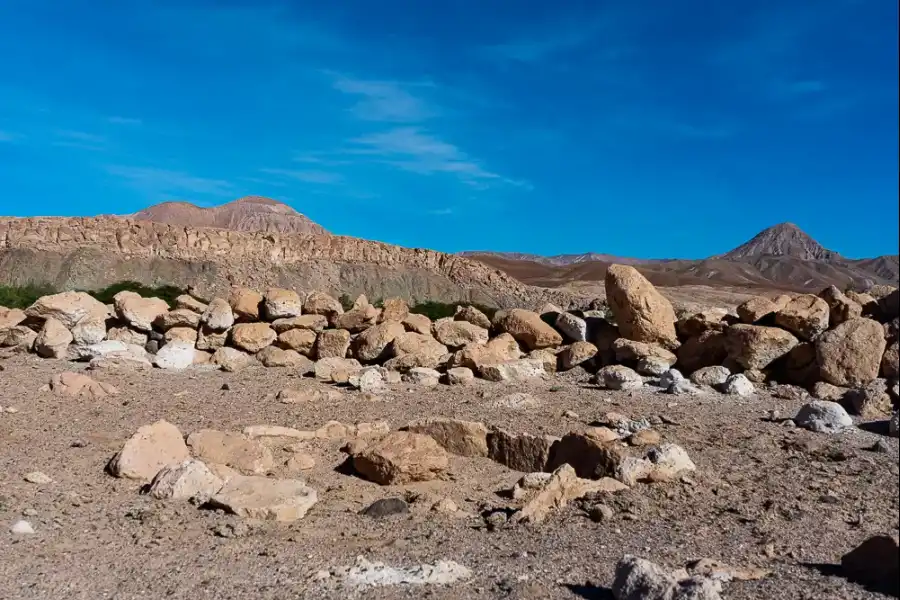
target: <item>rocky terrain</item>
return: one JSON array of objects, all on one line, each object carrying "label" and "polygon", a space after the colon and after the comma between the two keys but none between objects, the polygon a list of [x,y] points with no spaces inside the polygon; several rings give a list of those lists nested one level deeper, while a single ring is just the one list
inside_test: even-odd
[{"label": "rocky terrain", "polygon": [[0,545],[0,597],[59,597],[372,598],[611,598],[615,600],[840,599],[898,597],[898,552],[898,290],[884,287],[862,295],[829,287],[816,294],[750,298],[735,310],[677,315],[671,303],[631,266],[613,265],[604,278],[609,309],[568,312],[550,304],[535,312],[514,307],[489,317],[471,306],[460,306],[455,316],[432,322],[393,297],[376,309],[362,296],[349,311],[327,293],[235,287],[222,297],[180,296],[173,305],[124,291],[108,306],[79,291],[43,297],[26,310],[0,309],[0,405],[0,518],[6,543]]},{"label": "rocky terrain", "polygon": [[867,259],[848,259],[823,247],[794,224],[784,223],[766,229],[746,243],[724,254],[701,260],[661,259],[650,260],[627,259],[594,253],[548,257],[511,253],[467,252],[462,254],[500,269],[523,282],[539,286],[572,288],[574,283],[602,281],[607,267],[613,263],[633,265],[655,284],[671,288],[686,286],[711,286],[727,289],[731,288],[796,291],[816,291],[829,285],[865,289],[872,285],[896,285],[900,279],[900,260],[897,255],[888,255]]},{"label": "rocky terrain", "polygon": [[326,230],[286,204],[265,197],[247,196],[226,204],[214,207],[199,207],[187,202],[167,202],[151,206],[130,216],[136,220],[145,220],[193,228],[210,227],[239,231],[287,234],[305,234],[328,235]]}]

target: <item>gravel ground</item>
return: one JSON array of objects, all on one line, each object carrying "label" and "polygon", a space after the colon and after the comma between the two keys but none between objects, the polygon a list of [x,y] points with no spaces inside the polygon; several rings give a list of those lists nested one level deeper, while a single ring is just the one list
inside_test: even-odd
[{"label": "gravel ground", "polygon": [[[0,361],[0,458],[0,598],[379,598],[608,598],[615,564],[624,554],[635,554],[673,569],[705,556],[739,567],[760,567],[773,571],[765,580],[727,584],[723,596],[729,599],[840,599],[887,598],[843,579],[836,567],[843,554],[874,534],[898,535],[898,441],[859,428],[833,437],[795,429],[766,417],[772,409],[791,417],[802,403],[762,394],[742,400],[715,394],[699,397],[671,396],[649,392],[611,392],[594,388],[583,374],[567,374],[548,381],[511,385],[480,382],[466,388],[411,389],[405,384],[392,386],[376,400],[348,389],[340,400],[282,405],[273,395],[284,387],[325,386],[282,369],[255,368],[232,374],[210,371],[126,373],[98,372],[91,376],[118,387],[121,393],[100,400],[58,397],[41,389],[53,374],[82,366],[27,356],[13,356]],[[304,519],[293,523],[250,522],[183,502],[162,502],[140,494],[140,484],[106,475],[104,465],[139,426],[165,418],[186,434],[204,427],[237,431],[250,424],[273,424],[313,430],[329,420],[353,423],[387,420],[395,429],[416,418],[443,416],[476,420],[518,431],[559,435],[596,420],[608,410],[638,417],[662,417],[666,423],[657,427],[664,440],[684,446],[699,470],[678,482],[637,486],[609,500],[615,516],[595,524],[575,502],[536,527],[521,525],[489,531],[478,512],[486,506],[502,507],[512,502],[497,494],[522,476],[488,460],[454,457],[448,480],[386,488],[340,472],[342,440],[310,442],[317,466],[304,477],[319,493],[319,501]],[[321,572],[352,565],[358,556],[401,568],[450,559],[471,569],[470,580],[447,586],[348,587],[337,577],[321,578]],[[453,515],[429,511],[431,502],[414,502],[409,513],[377,520],[357,513],[376,499],[405,496],[411,489],[430,499],[451,498],[461,509]],[[499,397],[525,391],[539,401],[524,410],[496,405]],[[35,535],[13,535],[8,529],[20,518],[31,522]],[[22,478],[33,470],[48,474],[53,483],[31,484]],[[887,441],[887,452],[870,450],[878,439]],[[275,443],[279,465],[290,455]]]}]

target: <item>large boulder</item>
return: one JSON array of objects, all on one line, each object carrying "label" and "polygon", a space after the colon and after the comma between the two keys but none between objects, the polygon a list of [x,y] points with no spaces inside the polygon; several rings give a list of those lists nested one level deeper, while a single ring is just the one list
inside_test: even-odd
[{"label": "large boulder", "polygon": [[635,341],[623,338],[619,338],[614,342],[612,347],[617,361],[624,363],[636,363],[643,359],[655,359],[666,364],[668,368],[675,364],[677,358],[675,354],[668,350],[660,346],[653,344]]},{"label": "large boulder", "polygon": [[330,322],[335,328],[348,330],[352,333],[359,333],[376,324],[380,314],[380,310],[370,305],[366,305],[353,309],[344,313],[334,314],[329,318]]},{"label": "large boulder", "polygon": [[318,337],[315,331],[308,329],[289,329],[279,334],[276,344],[283,349],[296,351],[305,356],[310,357],[314,356],[315,345]]},{"label": "large boulder", "polygon": [[606,296],[622,337],[636,341],[657,344],[671,350],[676,349],[679,345],[675,329],[676,315],[671,303],[645,278],[633,267],[621,265],[611,265],[607,271],[605,279]]},{"label": "large boulder", "polygon": [[385,299],[382,304],[382,310],[378,318],[378,322],[393,321],[402,322],[409,314],[409,307],[407,302],[401,298],[395,297]]},{"label": "large boulder", "polygon": [[541,360],[532,358],[527,358],[495,364],[483,364],[479,369],[479,375],[486,380],[498,382],[503,381],[521,381],[541,377],[546,374],[546,370]]},{"label": "large boulder", "polygon": [[154,325],[162,331],[167,331],[173,328],[179,327],[196,329],[200,325],[201,315],[193,311],[186,309],[176,309],[162,313],[154,322]]},{"label": "large boulder", "polygon": [[451,358],[450,367],[467,367],[478,373],[484,367],[518,359],[523,355],[515,339],[507,332],[489,340],[487,344],[470,344],[455,353]]},{"label": "large boulder", "polygon": [[212,362],[226,372],[237,372],[253,364],[254,360],[252,356],[240,350],[230,347],[220,347],[213,353]]},{"label": "large boulder", "polygon": [[552,327],[543,321],[538,313],[522,309],[500,310],[494,316],[493,325],[498,331],[508,333],[528,350],[557,347],[562,344],[562,336]]},{"label": "large boulder", "polygon": [[332,329],[318,332],[315,347],[315,356],[318,361],[327,358],[342,358],[346,357],[350,345],[351,335],[349,331],[342,329]]},{"label": "large boulder", "polygon": [[150,484],[148,492],[150,496],[159,499],[187,500],[195,497],[206,498],[218,492],[224,484],[223,480],[209,469],[201,460],[189,459],[182,462],[165,466],[158,472]]},{"label": "large boulder", "polygon": [[195,456],[207,463],[225,465],[245,474],[253,474],[262,475],[269,471],[274,465],[274,459],[271,450],[259,441],[250,438],[242,433],[226,432],[209,429],[205,429],[192,433],[187,439],[187,444]]},{"label": "large boulder", "polygon": [[862,317],[863,307],[859,303],[851,299],[835,286],[831,285],[823,290],[819,295],[829,306],[829,326],[834,327],[842,323],[851,319]]},{"label": "large boulder", "polygon": [[272,344],[276,341],[277,335],[273,329],[266,323],[238,323],[231,330],[231,342],[237,348],[250,353],[255,353]]},{"label": "large boulder", "polygon": [[405,429],[411,432],[430,436],[447,451],[460,456],[469,457],[488,457],[488,447],[487,443],[488,431],[483,423],[444,418],[430,418],[410,423]]},{"label": "large boulder", "polygon": [[187,327],[174,327],[165,332],[164,339],[165,343],[167,344],[174,341],[190,343],[192,347],[196,344],[199,334],[198,330]]},{"label": "large boulder", "polygon": [[146,481],[152,480],[163,467],[174,464],[179,464],[190,458],[188,450],[181,433],[176,426],[161,419],[154,424],[141,427],[125,443],[123,447],[111,460],[108,469],[113,476]]},{"label": "large boulder", "polygon": [[393,340],[388,348],[388,353],[392,358],[384,366],[398,370],[407,370],[417,367],[436,368],[448,351],[447,347],[442,344],[433,337],[413,332],[404,332]]},{"label": "large boulder", "polygon": [[208,330],[215,332],[222,332],[228,330],[233,326],[235,321],[234,314],[232,307],[226,300],[219,298],[213,298],[201,316],[201,322],[205,325]]},{"label": "large boulder", "polygon": [[63,358],[67,357],[69,344],[73,341],[73,336],[69,330],[59,321],[52,317],[47,317],[33,345],[34,351],[39,355],[46,358]]},{"label": "large boulder", "polygon": [[356,472],[366,479],[382,485],[392,485],[437,479],[445,474],[449,466],[448,453],[430,436],[409,432],[394,432],[373,445],[352,456],[352,465]]},{"label": "large boulder", "polygon": [[432,323],[430,318],[425,315],[414,313],[410,313],[401,321],[407,331],[428,335],[432,335]]},{"label": "large boulder", "polygon": [[726,332],[725,346],[729,358],[746,369],[763,369],[779,358],[785,355],[800,342],[788,331],[779,328],[742,324],[737,324],[729,327]]},{"label": "large boulder", "polygon": [[559,439],[545,435],[537,436],[525,433],[517,434],[501,429],[494,429],[488,435],[488,456],[493,460],[511,469],[527,473],[544,471],[550,459],[555,444]]},{"label": "large boulder", "polygon": [[344,312],[341,302],[331,296],[320,291],[313,291],[306,296],[303,305],[303,314],[322,315],[329,319],[336,315]]},{"label": "large boulder", "polygon": [[385,321],[367,329],[357,336],[353,343],[353,352],[355,357],[362,362],[376,362],[386,358],[388,346],[399,336],[405,333],[405,329],[400,321]]},{"label": "large boulder", "polygon": [[0,331],[8,329],[17,326],[26,320],[27,316],[23,310],[19,309],[10,309],[0,306]]},{"label": "large boulder", "polygon": [[775,313],[779,307],[770,299],[766,297],[758,296],[749,299],[737,307],[736,311],[741,322],[747,324],[755,324],[766,317]]},{"label": "large boulder", "polygon": [[826,301],[812,294],[802,294],[795,297],[784,307],[775,314],[775,321],[777,325],[793,333],[802,340],[814,340],[829,328],[830,307]]},{"label": "large boulder", "polygon": [[297,292],[291,290],[279,288],[270,288],[264,293],[262,308],[265,316],[267,320],[272,321],[283,318],[290,318],[302,315],[302,310],[303,302]]},{"label": "large boulder", "polygon": [[231,290],[229,298],[229,303],[235,316],[240,320],[245,321],[257,321],[260,317],[260,306],[263,301],[263,295],[255,290],[244,287],[236,287]]},{"label": "large boulder", "polygon": [[136,330],[149,332],[153,330],[153,323],[170,309],[166,301],[156,297],[144,298],[136,293],[129,291],[122,291],[114,296],[114,305],[117,316]]},{"label": "large boulder", "polygon": [[588,325],[586,320],[571,313],[563,312],[557,315],[555,319],[555,328],[559,331],[571,342],[588,341]]},{"label": "large boulder", "polygon": [[826,382],[839,386],[861,386],[876,378],[879,372],[886,345],[883,327],[873,319],[857,318],[844,322],[821,336],[816,343],[816,355],[821,377]]},{"label": "large boulder", "polygon": [[78,321],[70,330],[73,337],[73,343],[81,345],[98,343],[107,338],[107,320],[109,316],[104,307],[104,312],[98,312],[87,315]]},{"label": "large boulder", "polygon": [[489,330],[464,320],[458,320],[449,317],[437,320],[432,327],[433,334],[435,339],[442,344],[453,350],[459,349],[471,343],[478,344],[483,344],[487,342],[489,338]]},{"label": "large boulder", "polygon": [[457,306],[454,316],[454,320],[467,322],[484,329],[490,329],[491,325],[490,319],[480,310],[472,306]]},{"label": "large boulder", "polygon": [[864,386],[856,389],[849,390],[842,399],[844,406],[848,406],[854,413],[866,419],[870,419],[890,417],[893,410],[893,403],[888,390],[888,382],[883,379],[875,379]]},{"label": "large boulder", "polygon": [[676,330],[680,340],[685,340],[702,334],[708,331],[724,331],[728,324],[728,311],[724,309],[712,308],[684,316],[676,322]]},{"label": "large boulder", "polygon": [[25,352],[31,351],[38,334],[30,328],[23,325],[17,325],[8,328],[0,330],[0,348],[11,348],[16,351]]},{"label": "large boulder", "polygon": [[726,346],[726,335],[723,331],[710,330],[689,338],[676,350],[678,368],[685,372],[690,373],[700,368],[719,365],[728,358],[728,352]]},{"label": "large boulder", "polygon": [[629,390],[640,389],[643,385],[643,380],[640,375],[633,370],[623,365],[610,365],[600,369],[596,375],[596,379],[597,383],[608,389],[617,390]]},{"label": "large boulder", "polygon": [[[24,311],[24,315],[31,318],[43,319],[51,317],[58,321],[66,328],[71,330],[78,322],[87,317],[94,316],[100,316],[104,318],[109,313],[105,305],[85,292],[78,292],[70,291],[41,297]],[[18,312],[10,311],[9,316],[18,316]],[[0,330],[4,326],[0,324]],[[19,323],[15,323],[9,327]]]},{"label": "large boulder", "polygon": [[844,408],[836,402],[816,400],[801,407],[794,419],[797,426],[818,433],[839,433],[853,426],[853,421]]},{"label": "large boulder", "polygon": [[240,517],[257,520],[265,520],[281,522],[290,522],[302,519],[317,501],[317,492],[302,481],[294,479],[274,479],[265,477],[237,475],[229,479],[219,491],[209,499],[208,504],[214,508],[220,508]]},{"label": "large boulder", "polygon": [[196,351],[193,343],[186,341],[173,341],[160,348],[154,358],[154,364],[161,369],[176,370],[182,370],[188,368],[194,363]]},{"label": "large boulder", "polygon": [[586,363],[594,358],[597,353],[597,347],[590,343],[585,341],[576,341],[564,349],[558,356],[558,367],[560,371],[565,371]]}]

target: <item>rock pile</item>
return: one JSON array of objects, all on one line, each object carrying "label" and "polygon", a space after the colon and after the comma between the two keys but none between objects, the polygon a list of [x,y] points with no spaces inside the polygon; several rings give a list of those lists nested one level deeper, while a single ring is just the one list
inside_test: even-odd
[{"label": "rock pile", "polygon": [[404,300],[392,297],[377,309],[362,295],[348,311],[334,298],[317,290],[303,295],[293,290],[273,288],[263,291],[234,287],[227,298],[200,299],[187,295],[178,297],[173,308],[161,300],[123,291],[107,307],[84,292],[68,292],[42,297],[26,310],[0,309],[0,346],[34,352],[43,357],[90,361],[92,368],[144,368],[183,369],[196,365],[211,365],[232,372],[254,364],[297,369],[323,379],[375,390],[391,371],[405,374],[405,380],[419,385],[466,384],[476,377],[491,381],[525,380],[578,368],[596,373],[596,383],[611,389],[637,389],[652,381],[670,393],[700,394],[711,388],[733,395],[754,394],[754,385],[774,382],[804,387],[814,394],[827,383],[831,401],[837,393],[850,411],[869,417],[889,414],[897,392],[899,323],[896,290],[880,290],[881,298],[829,288],[819,294],[750,299],[736,309],[736,316],[713,310],[677,317],[670,303],[631,266],[611,265],[605,281],[612,317],[598,311],[564,311],[549,304],[541,313],[520,309],[501,310],[491,318],[472,306],[459,306],[455,316],[434,321],[411,311]]}]

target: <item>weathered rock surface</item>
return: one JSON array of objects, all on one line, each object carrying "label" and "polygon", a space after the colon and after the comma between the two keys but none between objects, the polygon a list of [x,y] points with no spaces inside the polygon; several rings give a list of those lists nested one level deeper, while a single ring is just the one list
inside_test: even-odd
[{"label": "weathered rock surface", "polygon": [[725,345],[729,358],[746,369],[763,369],[779,358],[785,355],[799,343],[796,337],[787,331],[774,327],[740,324],[729,327],[726,333]]},{"label": "weathered rock surface", "polygon": [[411,423],[405,428],[411,432],[430,436],[447,451],[460,456],[471,457],[488,457],[488,447],[487,442],[488,430],[483,423],[444,418],[432,418]]},{"label": "weathered rock surface", "polygon": [[446,471],[449,465],[448,455],[444,449],[430,436],[410,432],[394,432],[375,444],[364,449],[359,453],[352,456],[353,467],[360,475],[369,480],[382,485],[391,485],[421,481],[428,481],[441,477]]},{"label": "weathered rock surface", "polygon": [[52,317],[47,317],[44,322],[43,326],[33,343],[34,351],[40,356],[47,358],[65,358],[68,354],[68,347],[74,338],[70,331],[59,321]]},{"label": "weathered rock surface", "polygon": [[508,333],[528,350],[556,347],[562,344],[562,336],[552,327],[543,321],[538,313],[521,309],[509,309],[511,310],[498,311],[493,318],[493,325],[498,331]]},{"label": "weathered rock surface", "polygon": [[95,381],[90,377],[81,373],[69,372],[64,372],[52,376],[49,387],[55,394],[71,397],[77,397],[84,396],[97,399],[118,393],[118,389],[108,383]]},{"label": "weathered rock surface", "polygon": [[597,347],[590,343],[585,341],[577,341],[565,348],[558,356],[558,365],[560,370],[569,370],[577,366],[582,365],[593,359],[597,353]]},{"label": "weathered rock surface", "polygon": [[676,316],[671,303],[656,290],[654,286],[633,267],[620,265],[611,265],[607,271],[605,280],[606,296],[622,336],[631,340],[656,344],[671,350],[679,346],[675,328]]},{"label": "weathered rock surface", "polygon": [[144,298],[134,292],[124,291],[115,295],[114,302],[116,313],[120,319],[126,322],[134,329],[148,332],[153,330],[153,323],[170,309],[168,304],[160,298]]},{"label": "weathered rock surface", "polygon": [[749,324],[755,324],[764,318],[775,313],[779,308],[772,300],[766,297],[758,296],[746,301],[738,306],[736,311],[742,323]]},{"label": "weathered rock surface", "polygon": [[239,349],[251,353],[255,353],[272,344],[276,341],[277,335],[273,329],[266,323],[256,322],[258,323],[240,323],[234,326],[231,331],[231,342]]},{"label": "weathered rock surface", "polygon": [[541,360],[530,359],[521,359],[498,364],[492,364],[482,365],[479,369],[479,374],[485,379],[491,381],[519,381],[541,377],[547,373]]},{"label": "weathered rock surface", "polygon": [[842,406],[834,402],[817,400],[802,406],[794,420],[797,426],[819,433],[838,433],[853,426],[853,421]]},{"label": "weathered rock surface", "polygon": [[596,375],[596,379],[597,383],[609,389],[618,390],[627,390],[638,389],[643,386],[643,380],[640,375],[631,369],[623,365],[610,365],[599,370]]},{"label": "weathered rock surface", "polygon": [[197,497],[206,498],[218,492],[224,484],[223,480],[215,474],[201,461],[193,459],[189,459],[182,462],[165,466],[158,472],[151,482],[148,493],[154,498],[163,499],[185,500]]},{"label": "weathered rock surface", "polygon": [[433,333],[438,342],[453,350],[461,348],[469,344],[486,344],[489,338],[489,330],[466,321],[448,317],[435,321],[432,327]]},{"label": "weathered rock surface", "polygon": [[213,298],[202,314],[201,321],[209,330],[216,332],[220,332],[228,330],[234,325],[235,319],[232,307],[227,301],[221,298]]},{"label": "weathered rock surface", "polygon": [[[24,311],[24,316],[42,319],[52,317],[68,329],[72,329],[82,319],[99,315],[105,317],[108,312],[106,306],[85,292],[70,291],[41,297]],[[19,312],[10,311],[6,317],[7,323],[19,316]],[[11,327],[20,323],[14,323],[6,327]],[[0,330],[4,326],[0,324]]]},{"label": "weathered rock surface", "polygon": [[182,463],[190,458],[188,450],[181,433],[176,426],[161,419],[154,424],[141,427],[124,445],[110,462],[108,471],[115,476],[145,481],[151,481],[161,469],[169,465]]},{"label": "weathered rock surface", "polygon": [[855,386],[864,385],[878,376],[886,344],[882,327],[879,323],[870,319],[861,318],[848,320],[822,335],[816,342],[816,354],[821,378],[828,383],[840,386]]},{"label": "weathered rock surface", "polygon": [[290,522],[302,519],[317,502],[317,492],[300,480],[290,479],[271,479],[266,477],[237,475],[228,480],[221,489],[208,501],[210,506],[223,509],[243,518],[284,522]]},{"label": "weathered rock surface", "polygon": [[258,475],[264,474],[274,467],[274,460],[271,449],[241,433],[226,432],[210,429],[205,429],[192,433],[187,439],[187,444],[195,456],[205,462],[225,465],[245,474]]},{"label": "weathered rock surface", "polygon": [[345,358],[348,352],[351,340],[351,336],[350,332],[344,329],[332,329],[319,332],[317,336],[314,352],[317,360],[332,358]]},{"label": "weathered rock surface", "polygon": [[502,429],[493,429],[488,436],[488,454],[491,459],[514,470],[528,473],[542,471],[547,467],[553,446],[557,439],[550,436],[537,436],[525,433],[515,434]]},{"label": "weathered rock surface", "polygon": [[823,299],[811,294],[803,294],[794,297],[788,304],[777,312],[775,316],[776,324],[793,333],[802,340],[814,340],[821,334],[828,329],[829,323],[830,307]]}]

